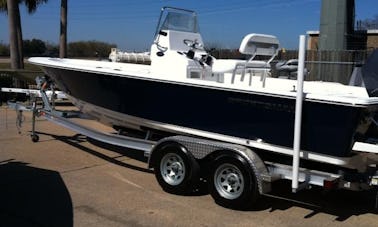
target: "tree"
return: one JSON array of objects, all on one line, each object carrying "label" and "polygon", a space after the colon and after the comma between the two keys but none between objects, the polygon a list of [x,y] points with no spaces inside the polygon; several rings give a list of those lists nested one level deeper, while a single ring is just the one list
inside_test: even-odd
[{"label": "tree", "polygon": [[19,6],[20,3],[24,3],[28,10],[29,14],[34,13],[39,5],[47,2],[49,0],[0,0],[0,11],[7,11],[8,13],[10,41],[9,40],[10,45],[11,67],[15,69],[19,69],[24,67],[23,62],[23,52],[22,43],[23,45],[22,34],[21,19],[20,15]]},{"label": "tree", "polygon": [[357,22],[357,27],[360,31],[361,30],[378,29],[378,15],[374,15],[376,16],[374,18],[361,20]]},{"label": "tree", "polygon": [[60,29],[60,39],[59,56],[60,58],[64,58],[67,57],[67,1],[69,0],[61,0],[61,10]]},{"label": "tree", "polygon": [[9,45],[5,44],[1,42],[0,43],[0,56],[9,56]]},{"label": "tree", "polygon": [[45,54],[47,50],[46,44],[41,40],[37,39],[33,39],[31,40],[24,40],[23,43],[23,47],[25,56],[40,56]]},{"label": "tree", "polygon": [[59,45],[57,45],[53,43],[45,42],[46,48],[45,56],[56,57],[60,56],[59,55]]},{"label": "tree", "polygon": [[116,45],[115,44],[111,44],[104,42],[93,40],[91,41],[82,41],[72,42],[68,44],[68,55],[71,57],[89,57],[93,58],[94,57],[99,58],[108,57],[111,49],[112,48],[116,47]]},{"label": "tree", "polygon": [[17,40],[18,40],[17,27],[17,11],[19,11],[18,4],[18,3],[12,0],[6,0],[6,5],[4,4],[7,9],[8,15],[9,32],[10,42],[10,54],[11,68],[14,69],[18,69],[22,68],[21,62],[21,58],[20,54],[19,47]]}]

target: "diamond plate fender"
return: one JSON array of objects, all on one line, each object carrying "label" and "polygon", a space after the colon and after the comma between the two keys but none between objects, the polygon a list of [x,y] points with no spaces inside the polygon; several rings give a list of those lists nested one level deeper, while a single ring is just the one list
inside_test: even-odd
[{"label": "diamond plate fender", "polygon": [[269,192],[271,190],[270,179],[271,178],[266,167],[264,163],[258,155],[250,149],[244,146],[203,139],[186,136],[171,136],[173,137],[168,137],[161,140],[155,145],[149,157],[149,168],[152,168],[152,163],[154,159],[154,154],[158,153],[160,146],[167,143],[174,142],[180,144],[185,147],[187,151],[191,153],[196,159],[202,159],[216,151],[225,150],[236,153],[243,157],[246,161],[247,160],[254,174],[255,174],[260,194],[264,194]]}]

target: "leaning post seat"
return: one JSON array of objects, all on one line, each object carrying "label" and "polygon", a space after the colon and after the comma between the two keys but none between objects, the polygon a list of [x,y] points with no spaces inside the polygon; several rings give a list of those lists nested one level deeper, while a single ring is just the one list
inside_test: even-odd
[{"label": "leaning post seat", "polygon": [[[279,49],[279,41],[275,36],[269,35],[252,33],[245,36],[242,41],[239,48],[239,52],[251,56],[247,61],[243,60],[227,59],[216,59],[213,64],[212,71],[214,73],[232,73],[232,83],[234,82],[236,73],[241,72],[243,81],[245,73],[248,69],[250,72],[255,71],[263,71],[261,80],[265,82],[266,72],[270,70],[270,63],[274,58],[277,54]],[[270,56],[269,60],[252,60],[257,56]],[[251,78],[250,81],[251,84]]]}]

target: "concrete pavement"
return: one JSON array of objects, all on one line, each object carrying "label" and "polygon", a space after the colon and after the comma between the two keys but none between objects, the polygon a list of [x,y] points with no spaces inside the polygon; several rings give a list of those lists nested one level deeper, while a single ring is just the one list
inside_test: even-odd
[{"label": "concrete pavement", "polygon": [[[372,208],[374,194],[368,193],[358,193],[343,191],[325,193],[316,188],[300,192],[294,195],[290,193],[290,182],[279,182],[274,185],[274,195],[281,198],[263,197],[254,209],[247,211],[229,210],[216,205],[210,195],[204,191],[192,196],[178,196],[165,193],[158,184],[151,170],[147,169],[146,161],[142,152],[117,148],[93,141],[64,128],[38,118],[37,129],[40,133],[40,142],[32,143],[29,134],[31,127],[31,113],[24,113],[25,121],[19,135],[16,126],[16,115],[14,111],[2,106],[0,110],[0,226],[168,226],[338,226],[378,226],[378,216]],[[89,121],[83,122],[106,131],[111,129]]]}]

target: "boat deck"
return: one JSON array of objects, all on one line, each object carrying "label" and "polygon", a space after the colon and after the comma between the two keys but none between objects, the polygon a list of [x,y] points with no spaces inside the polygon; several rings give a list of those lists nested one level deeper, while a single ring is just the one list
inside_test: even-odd
[{"label": "boat deck", "polygon": [[[163,81],[167,83],[183,83],[198,86],[209,86],[215,89],[224,89],[237,90],[241,92],[251,92],[270,95],[289,97],[295,98],[296,94],[297,81],[293,80],[278,78],[267,77],[264,83],[262,82],[261,72],[255,73],[246,73],[244,79],[241,74],[236,74],[234,80],[232,78],[232,73],[225,73],[221,82],[217,81],[211,78],[189,78],[184,75],[178,75],[174,78],[156,74],[151,71],[152,67],[148,65],[87,60],[71,59],[43,58],[32,58],[28,60],[38,65],[53,66],[72,70],[85,71],[124,77],[137,77],[141,79]],[[365,87],[358,87],[348,86],[338,83],[318,81],[305,81],[304,86],[305,99],[322,102],[336,102],[348,105],[358,106],[361,105],[378,105],[378,97],[369,97]]]}]

